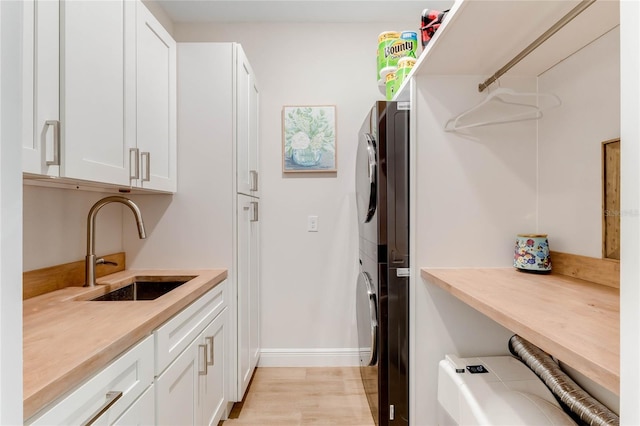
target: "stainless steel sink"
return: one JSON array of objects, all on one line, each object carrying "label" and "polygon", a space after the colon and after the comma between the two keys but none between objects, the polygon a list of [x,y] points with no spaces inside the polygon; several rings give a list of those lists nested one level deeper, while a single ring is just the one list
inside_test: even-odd
[{"label": "stainless steel sink", "polygon": [[147,300],[153,300],[168,293],[194,278],[196,276],[182,276],[178,277],[172,276],[142,276],[134,278],[136,280],[132,283],[90,300],[93,301],[124,301]]}]

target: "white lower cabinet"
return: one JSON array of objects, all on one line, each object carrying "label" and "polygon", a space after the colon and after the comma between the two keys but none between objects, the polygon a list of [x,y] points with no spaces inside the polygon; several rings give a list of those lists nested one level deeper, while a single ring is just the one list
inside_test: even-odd
[{"label": "white lower cabinet", "polygon": [[194,341],[171,365],[156,381],[157,425],[195,425],[197,420],[198,380],[198,344]]},{"label": "white lower cabinet", "polygon": [[[153,373],[154,343],[153,336],[148,336],[113,362],[70,393],[62,397],[43,413],[37,414],[25,422],[30,425],[64,425],[92,423],[98,425],[112,425],[127,410],[136,406],[139,397],[153,384]],[[126,417],[127,424],[144,424],[149,413],[140,406]]]},{"label": "white lower cabinet", "polygon": [[217,425],[225,413],[227,399],[227,385],[226,376],[228,368],[227,359],[227,310],[225,308],[207,328],[199,340],[199,349],[203,343],[207,350],[206,361],[207,365],[206,374],[199,375],[198,389],[200,408],[198,411],[201,415],[200,420],[197,424],[202,425]]},{"label": "white lower cabinet", "polygon": [[[227,322],[227,310],[224,296],[226,285],[224,281],[165,324],[155,332],[156,338],[157,364],[156,395],[156,425],[215,425],[225,414],[228,397],[226,390],[228,386],[226,375],[228,353],[226,332]],[[166,358],[166,353],[175,353],[174,359]],[[179,351],[171,351],[175,348],[184,348]],[[164,369],[166,360],[170,363]]]},{"label": "white lower cabinet", "polygon": [[156,423],[160,425],[216,425],[222,418],[226,407],[225,388],[226,379],[225,374],[226,359],[225,352],[225,336],[227,311],[225,308],[207,327],[178,357],[156,381],[157,413]]},{"label": "white lower cabinet", "polygon": [[225,388],[225,351],[226,345],[225,340],[226,308],[206,328],[178,357],[162,374],[156,381],[157,425],[216,425],[223,415],[226,407]]},{"label": "white lower cabinet", "polygon": [[155,404],[154,385],[152,385],[122,414],[113,424],[118,426],[141,425],[139,426],[155,424]]},{"label": "white lower cabinet", "polygon": [[114,425],[216,425],[225,416],[229,397],[229,379],[228,375],[230,355],[226,299],[227,282],[223,281],[159,327],[154,332],[71,392],[65,395],[26,421],[27,425],[62,425],[81,424]]}]

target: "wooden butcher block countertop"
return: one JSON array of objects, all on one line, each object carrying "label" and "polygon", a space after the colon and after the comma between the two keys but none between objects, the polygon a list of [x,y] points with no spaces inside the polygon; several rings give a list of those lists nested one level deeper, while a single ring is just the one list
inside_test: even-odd
[{"label": "wooden butcher block countertop", "polygon": [[[24,418],[28,419],[46,405],[73,388],[108,364],[119,355],[146,336],[163,323],[221,282],[227,277],[227,270],[125,270],[97,279],[97,287],[68,287],[25,300],[23,306],[23,356]],[[139,276],[196,276],[190,281],[154,300],[144,301],[108,301],[100,302],[87,300],[126,285]]]},{"label": "wooden butcher block countertop", "polygon": [[620,326],[619,289],[563,275],[541,275],[519,272],[513,268],[479,269],[448,269],[426,268],[420,272],[424,279],[442,288],[464,302],[542,349],[616,394],[620,394]]}]

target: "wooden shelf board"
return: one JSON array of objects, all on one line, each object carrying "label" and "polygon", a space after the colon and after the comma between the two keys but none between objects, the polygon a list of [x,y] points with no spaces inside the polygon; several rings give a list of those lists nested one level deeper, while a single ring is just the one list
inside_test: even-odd
[{"label": "wooden shelf board", "polygon": [[520,272],[512,268],[478,269],[447,269],[425,268],[420,271],[423,279],[444,289],[459,299],[542,349],[616,394],[620,395],[620,302],[619,289],[601,285],[562,275],[543,275]]}]

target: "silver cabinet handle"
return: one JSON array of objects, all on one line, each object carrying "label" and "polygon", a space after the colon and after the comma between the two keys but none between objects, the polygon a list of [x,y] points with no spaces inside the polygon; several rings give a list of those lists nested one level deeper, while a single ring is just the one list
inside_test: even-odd
[{"label": "silver cabinet handle", "polygon": [[208,352],[207,365],[209,366],[213,366],[214,364],[214,336],[210,336],[205,338],[208,348]]},{"label": "silver cabinet handle", "polygon": [[251,202],[252,207],[253,205],[252,214],[252,218],[249,220],[252,222],[258,222],[259,218],[259,209],[258,202]]},{"label": "silver cabinet handle", "polygon": [[250,173],[250,190],[253,191],[258,191],[258,172],[255,170],[251,170]]},{"label": "silver cabinet handle", "polygon": [[48,120],[44,122],[46,126],[53,126],[53,160],[49,161],[49,160],[46,161],[46,165],[60,165],[59,153],[60,149],[60,122],[57,120]]},{"label": "silver cabinet handle", "polygon": [[198,374],[201,375],[207,375],[207,345],[201,345],[198,345],[199,354],[198,355],[198,363],[199,365],[198,370]]},{"label": "silver cabinet handle", "polygon": [[[130,172],[130,179],[139,179],[140,175],[139,160],[139,149],[137,148],[131,148],[129,149],[130,157],[130,171],[132,163],[134,166],[134,171],[132,175]],[[131,156],[132,152],[134,154],[134,158],[132,160]]]},{"label": "silver cabinet handle", "polygon": [[145,159],[145,162],[144,175],[142,179],[143,182],[147,182],[150,181],[150,152],[141,152],[140,157]]},{"label": "silver cabinet handle", "polygon": [[91,425],[96,422],[99,418],[103,414],[124,395],[122,391],[111,391],[106,393],[106,400],[102,406],[86,421],[80,425],[85,426]]}]

